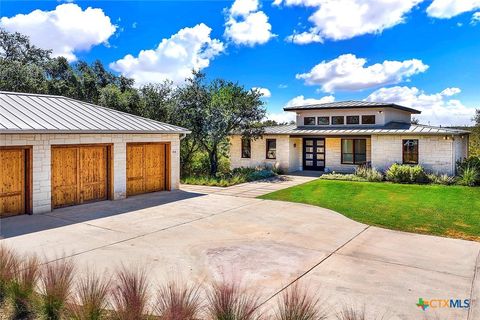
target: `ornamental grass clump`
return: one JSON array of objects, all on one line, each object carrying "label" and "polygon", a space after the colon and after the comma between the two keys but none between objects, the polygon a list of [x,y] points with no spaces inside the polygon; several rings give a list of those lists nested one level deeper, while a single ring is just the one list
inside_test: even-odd
[{"label": "ornamental grass clump", "polygon": [[472,187],[478,184],[480,179],[480,170],[473,166],[467,166],[463,168],[460,170],[459,175],[457,182],[458,184],[466,186],[470,186]]},{"label": "ornamental grass clump", "polygon": [[249,320],[260,319],[260,315],[258,311],[259,303],[259,298],[255,295],[250,294],[240,287],[239,283],[233,281],[231,282],[225,281],[213,283],[209,291],[207,297],[207,320]]},{"label": "ornamental grass clump", "polygon": [[41,274],[42,292],[41,312],[44,318],[51,320],[57,320],[62,319],[65,313],[65,308],[72,292],[73,284],[73,278],[75,269],[72,261],[63,258],[51,263],[47,264],[44,268]]},{"label": "ornamental grass clump", "polygon": [[394,163],[386,172],[386,176],[387,180],[397,183],[429,183],[428,177],[424,169],[419,165],[403,165]]},{"label": "ornamental grass clump", "polygon": [[108,301],[110,290],[110,279],[103,276],[102,277],[93,272],[89,272],[86,276],[80,279],[75,289],[75,293],[72,298],[71,302],[68,306],[68,313],[69,319],[76,320],[98,320],[105,319],[107,315]]},{"label": "ornamental grass clump", "polygon": [[365,166],[359,166],[355,171],[355,175],[364,179],[367,181],[372,182],[380,182],[384,180],[384,177],[382,173],[376,169]]},{"label": "ornamental grass clump", "polygon": [[327,319],[327,314],[321,307],[319,298],[314,295],[310,294],[306,288],[300,286],[297,282],[284,291],[278,300],[277,310],[275,314],[275,320],[320,320]]},{"label": "ornamental grass clump", "polygon": [[13,277],[8,287],[8,295],[11,301],[12,311],[11,320],[24,320],[33,319],[34,317],[36,294],[35,290],[40,274],[40,264],[38,258],[35,256],[29,256],[22,259],[20,263],[15,264]]},{"label": "ornamental grass clump", "polygon": [[0,306],[3,305],[7,296],[9,286],[13,279],[15,275],[15,269],[16,271],[18,266],[19,260],[17,254],[11,249],[0,243]]},{"label": "ornamental grass clump", "polygon": [[154,306],[154,310],[160,320],[196,320],[201,318],[200,314],[202,310],[202,306],[199,293],[201,288],[197,285],[190,286],[176,281],[169,281],[167,284],[160,286],[158,290],[156,303]]},{"label": "ornamental grass clump", "polygon": [[344,306],[336,315],[337,320],[367,320],[365,309],[364,307],[360,310],[348,306]]},{"label": "ornamental grass clump", "polygon": [[117,271],[112,290],[112,301],[114,310],[113,315],[113,319],[118,320],[140,320],[148,318],[147,308],[149,299],[148,292],[148,281],[146,271],[143,269],[137,268],[130,270],[124,266]]}]

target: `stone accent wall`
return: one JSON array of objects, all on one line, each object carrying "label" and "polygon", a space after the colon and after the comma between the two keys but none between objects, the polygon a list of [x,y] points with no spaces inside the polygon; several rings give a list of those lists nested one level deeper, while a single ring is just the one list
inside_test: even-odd
[{"label": "stone accent wall", "polygon": [[[423,166],[426,170],[439,173],[445,173],[451,175],[455,174],[455,163],[456,159],[462,158],[467,156],[467,146],[468,140],[466,137],[462,138],[459,136],[445,138],[444,136],[394,135],[374,135],[372,138],[372,166],[384,170],[394,163],[402,163],[402,139],[419,139],[419,164]],[[454,145],[458,144],[459,148],[455,151]]]},{"label": "stone accent wall", "polygon": [[113,188],[114,194],[114,200],[121,199],[126,197],[126,143],[133,142],[171,142],[171,186],[172,190],[179,188],[180,168],[180,142],[178,134],[0,134],[0,146],[33,146],[33,213],[51,212],[51,145],[79,144],[112,143],[113,147],[114,166],[113,170],[114,178]]},{"label": "stone accent wall", "polygon": [[[326,137],[326,152],[325,156],[326,160],[326,171],[334,171],[344,173],[350,173],[355,171],[357,165],[343,164],[341,162],[341,138],[332,138]],[[367,162],[371,160],[371,138],[366,138],[366,150]],[[344,138],[350,138],[349,136]],[[350,137],[354,139],[356,137]],[[362,137],[358,139],[363,139]]]},{"label": "stone accent wall", "polygon": [[[290,145],[289,136],[285,135],[266,135],[261,138],[251,141],[251,158],[241,158],[241,135],[232,135],[230,138],[230,162],[231,168],[248,167],[270,167],[274,166],[283,170],[288,171],[290,167]],[[266,159],[266,139],[276,139],[276,159]]]}]

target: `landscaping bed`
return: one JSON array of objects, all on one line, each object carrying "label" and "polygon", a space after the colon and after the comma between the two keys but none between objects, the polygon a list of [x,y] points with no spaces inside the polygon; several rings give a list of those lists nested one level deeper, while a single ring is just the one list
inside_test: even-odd
[{"label": "landscaping bed", "polygon": [[319,179],[308,183],[264,195],[258,198],[304,203],[331,209],[359,222],[391,229],[426,234],[480,241],[480,188],[476,188],[461,186],[426,185],[368,182],[339,181]]},{"label": "landscaping bed", "polygon": [[207,174],[201,174],[193,175],[182,177],[181,182],[184,184],[198,185],[226,187],[247,182],[255,181],[269,178],[277,176],[277,173],[272,170],[268,169],[242,168],[237,168],[225,173],[219,173],[215,176],[211,176]]}]

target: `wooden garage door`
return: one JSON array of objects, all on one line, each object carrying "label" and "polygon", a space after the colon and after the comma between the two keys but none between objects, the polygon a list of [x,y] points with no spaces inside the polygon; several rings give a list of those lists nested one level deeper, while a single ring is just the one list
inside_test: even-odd
[{"label": "wooden garage door", "polygon": [[168,188],[168,176],[169,168],[168,164],[169,154],[169,145],[165,143],[151,143],[147,144],[127,144],[127,196],[144,193],[167,190]]},{"label": "wooden garage door", "polygon": [[108,179],[107,167],[108,163],[108,146],[70,146],[68,147],[52,147],[52,204],[54,208],[107,199]]},{"label": "wooden garage door", "polygon": [[0,149],[0,217],[22,214],[25,213],[26,189],[25,185],[26,183],[26,149]]}]

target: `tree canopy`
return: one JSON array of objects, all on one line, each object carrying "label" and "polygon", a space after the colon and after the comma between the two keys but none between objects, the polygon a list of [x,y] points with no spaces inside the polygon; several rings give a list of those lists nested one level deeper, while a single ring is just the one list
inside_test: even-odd
[{"label": "tree canopy", "polygon": [[[91,103],[187,128],[193,132],[182,140],[181,155],[182,172],[191,174],[199,170],[214,175],[218,172],[219,159],[226,155],[228,144],[228,136],[232,131],[241,132],[246,136],[256,138],[264,131],[262,121],[266,114],[261,95],[257,90],[247,89],[237,83],[222,79],[214,79],[208,82],[205,74],[193,71],[192,77],[187,79],[183,85],[174,86],[172,82],[167,81],[135,87],[134,80],[109,72],[99,60],[90,63],[79,61],[71,64],[63,57],[51,58],[51,50],[44,50],[31,44],[28,37],[18,33],[10,33],[0,28],[0,90],[18,92],[39,93],[65,96]],[[193,162],[203,157],[208,164],[203,169]]]}]

